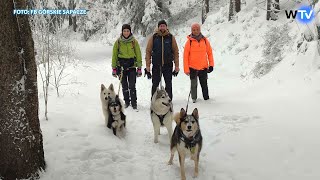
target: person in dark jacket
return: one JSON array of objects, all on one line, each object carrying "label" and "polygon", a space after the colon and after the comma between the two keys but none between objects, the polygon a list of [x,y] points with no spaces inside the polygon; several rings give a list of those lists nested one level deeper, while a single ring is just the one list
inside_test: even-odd
[{"label": "person in dark jacket", "polygon": [[[141,68],[142,64],[142,57],[139,44],[132,34],[130,25],[125,23],[122,27],[122,31],[121,35],[114,44],[113,48],[112,63],[112,69],[113,67],[112,76],[121,78],[122,89],[125,103],[125,109],[129,106],[131,101],[132,109],[137,109],[136,81],[136,76],[140,77],[142,74]],[[122,77],[120,76],[122,72]]]},{"label": "person in dark jacket", "polygon": [[[167,24],[165,20],[158,21],[158,28],[148,42],[146,50],[146,57],[145,55],[146,67],[145,72],[149,79],[153,78],[152,79],[152,86],[151,97],[155,92],[159,84],[162,77],[163,76],[165,83],[165,89],[172,101],[173,94],[172,96],[172,76],[177,76],[179,71],[179,52],[178,48],[177,43],[174,37],[167,28]],[[151,72],[150,66],[152,63],[152,77]],[[173,68],[173,63],[174,65],[174,71]]]}]

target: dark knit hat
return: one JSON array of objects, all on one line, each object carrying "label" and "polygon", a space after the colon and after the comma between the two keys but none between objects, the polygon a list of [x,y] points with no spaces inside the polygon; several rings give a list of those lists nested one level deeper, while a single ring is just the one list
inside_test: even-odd
[{"label": "dark knit hat", "polygon": [[160,20],[158,23],[158,28],[161,24],[165,24],[167,27],[167,24],[165,20]]},{"label": "dark knit hat", "polygon": [[129,29],[131,33],[131,26],[128,24],[123,24],[122,28],[122,32],[124,29]]}]

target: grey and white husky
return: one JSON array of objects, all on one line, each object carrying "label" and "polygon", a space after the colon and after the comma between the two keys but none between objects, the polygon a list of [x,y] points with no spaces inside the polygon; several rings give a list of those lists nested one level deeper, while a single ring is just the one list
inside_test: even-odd
[{"label": "grey and white husky", "polygon": [[154,132],[154,143],[158,143],[158,136],[160,133],[160,127],[164,125],[167,129],[169,137],[169,142],[170,140],[172,135],[173,129],[172,131],[173,110],[173,106],[170,97],[169,97],[167,92],[165,91],[163,87],[162,86],[160,90],[158,87],[152,97],[150,109],[151,113],[151,119],[153,124]]}]

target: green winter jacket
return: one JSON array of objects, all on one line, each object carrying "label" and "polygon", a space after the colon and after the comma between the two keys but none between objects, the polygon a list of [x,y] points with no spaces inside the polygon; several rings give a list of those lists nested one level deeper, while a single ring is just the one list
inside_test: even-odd
[{"label": "green winter jacket", "polygon": [[132,36],[127,39],[125,39],[122,37],[118,38],[118,39],[114,44],[113,48],[112,63],[112,68],[117,68],[115,67],[119,66],[118,58],[124,58],[126,59],[135,58],[134,68],[135,67],[141,68],[142,66],[142,57],[140,47],[137,40]]}]

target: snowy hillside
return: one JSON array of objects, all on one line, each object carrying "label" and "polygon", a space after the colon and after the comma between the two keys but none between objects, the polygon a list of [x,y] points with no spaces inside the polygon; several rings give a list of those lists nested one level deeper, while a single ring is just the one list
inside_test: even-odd
[{"label": "snowy hillside", "polygon": [[[297,44],[305,28],[287,20],[283,12],[279,14],[280,20],[268,23],[265,19],[265,11],[256,6],[255,1],[247,0],[247,4],[234,21],[227,22],[228,7],[222,7],[217,11],[210,13],[202,29],[202,33],[208,37],[214,49],[215,67],[208,80],[210,100],[204,102],[200,89],[198,89],[199,102],[189,105],[189,109],[199,108],[200,124],[203,137],[203,148],[200,156],[199,175],[198,180],[319,180],[320,176],[318,171],[320,155],[319,131],[320,127],[319,117],[320,97],[320,58],[316,48],[316,41],[304,42],[305,51],[297,51]],[[56,98],[54,89],[50,89],[49,112],[49,122],[44,119],[42,98],[40,101],[40,118],[44,141],[44,146],[47,169],[41,176],[41,180],[73,180],[90,179],[94,180],[107,179],[122,180],[129,179],[152,180],[180,180],[180,169],[177,155],[172,166],[167,165],[170,155],[169,144],[166,130],[162,128],[158,144],[153,143],[153,129],[149,114],[151,81],[142,77],[137,79],[138,113],[130,107],[125,111],[127,118],[127,136],[122,139],[115,137],[110,130],[105,127],[99,96],[101,83],[108,85],[112,82],[118,91],[119,81],[111,75],[111,59],[112,47],[107,44],[96,40],[85,42],[77,40],[72,42],[76,49],[76,56],[79,61],[76,67],[67,71],[79,82],[62,87],[62,97]],[[291,40],[283,50],[283,59],[268,73],[260,78],[255,78],[252,72],[257,62],[263,60],[264,35],[270,27],[282,26],[288,24]],[[186,107],[190,84],[189,78],[181,71],[177,77],[173,79],[173,103],[175,112]],[[195,21],[199,21],[201,17],[195,17],[183,23],[170,26],[170,31],[175,35],[179,46],[181,62],[186,37],[190,32],[190,24]],[[186,159],[186,179],[192,179],[194,165],[192,160]],[[107,37],[114,40],[120,33],[113,30]],[[137,36],[144,47],[146,40],[142,36]],[[288,2],[284,7],[292,7]]]}]

